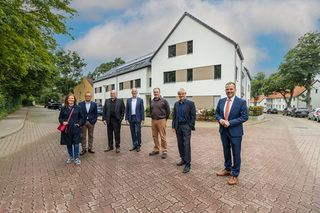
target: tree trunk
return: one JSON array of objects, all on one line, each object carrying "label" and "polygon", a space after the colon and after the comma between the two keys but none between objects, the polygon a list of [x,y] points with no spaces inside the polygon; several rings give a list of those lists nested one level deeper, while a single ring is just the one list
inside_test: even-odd
[{"label": "tree trunk", "polygon": [[305,97],[306,103],[306,107],[309,109],[307,110],[312,110],[311,107],[311,88],[310,86],[307,90],[306,95],[306,99]]}]

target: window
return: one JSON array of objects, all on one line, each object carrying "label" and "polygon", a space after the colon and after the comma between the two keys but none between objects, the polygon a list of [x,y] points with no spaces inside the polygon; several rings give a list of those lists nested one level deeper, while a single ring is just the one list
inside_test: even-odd
[{"label": "window", "polygon": [[99,87],[95,88],[95,93],[101,93],[102,91],[102,87]]},{"label": "window", "polygon": [[85,88],[85,84],[83,84],[83,88]]},{"label": "window", "polygon": [[109,86],[106,86],[105,88],[105,92],[109,92],[108,91]]},{"label": "window", "polygon": [[317,90],[316,88],[315,93],[318,94],[318,89]]},{"label": "window", "polygon": [[187,81],[193,81],[193,69],[187,69]]},{"label": "window", "polygon": [[176,73],[175,71],[171,71],[169,72],[164,72],[164,83],[171,83],[176,81]]},{"label": "window", "polygon": [[112,90],[115,90],[115,84],[112,84]]},{"label": "window", "polygon": [[153,86],[152,85],[152,78],[149,78],[149,87]]},{"label": "window", "polygon": [[78,95],[81,96],[82,92],[81,94],[81,90],[80,92],[79,90]]},{"label": "window", "polygon": [[119,90],[123,90],[123,82],[122,82],[120,83],[119,84]]},{"label": "window", "polygon": [[215,65],[214,68],[214,79],[221,79],[221,65]]},{"label": "window", "polygon": [[192,41],[188,41],[187,44],[187,54],[189,54],[193,53],[193,41],[191,40]]},{"label": "window", "polygon": [[132,90],[133,86],[133,80],[131,80],[130,83],[130,87]]},{"label": "window", "polygon": [[171,57],[175,57],[176,55],[176,45],[172,45],[168,47],[168,57],[170,58]]},{"label": "window", "polygon": [[135,86],[136,88],[140,88],[141,86],[141,79],[136,79],[135,82]]}]

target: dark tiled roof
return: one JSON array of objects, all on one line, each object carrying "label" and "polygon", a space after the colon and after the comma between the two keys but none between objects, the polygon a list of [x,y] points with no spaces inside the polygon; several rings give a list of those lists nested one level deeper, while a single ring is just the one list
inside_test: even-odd
[{"label": "dark tiled roof", "polygon": [[151,66],[151,62],[150,60],[151,56],[155,53],[150,53],[150,54],[143,56],[121,65],[110,70],[103,75],[98,77],[95,81],[94,79],[94,83],[97,82],[107,79],[127,73],[140,69],[150,66]]},{"label": "dark tiled roof", "polygon": [[93,79],[89,78],[85,76],[84,78],[91,84],[92,87],[93,85]]},{"label": "dark tiled roof", "polygon": [[160,47],[156,50],[154,54],[151,58],[150,60],[152,60],[154,57],[165,43],[174,31],[185,17],[186,16],[187,16],[194,20],[200,24],[216,34],[234,45],[242,61],[244,58],[242,52],[239,45],[234,41],[228,37],[221,33],[216,30],[203,22],[197,18],[193,16],[187,12],[185,12],[174,27],[170,32],[163,42],[161,43]]},{"label": "dark tiled roof", "polygon": [[244,69],[246,72],[250,80],[251,82],[251,79],[252,81],[251,76],[249,71],[245,66]]}]

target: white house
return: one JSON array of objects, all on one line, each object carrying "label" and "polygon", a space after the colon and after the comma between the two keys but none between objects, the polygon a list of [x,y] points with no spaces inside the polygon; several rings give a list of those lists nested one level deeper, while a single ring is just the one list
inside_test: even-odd
[{"label": "white house", "polygon": [[250,75],[247,69],[243,65],[244,58],[239,45],[229,38],[204,23],[190,14],[185,13],[159,47],[151,58],[152,66],[152,86],[161,88],[161,95],[166,98],[172,106],[173,102],[177,99],[177,92],[179,88],[185,88],[187,92],[187,96],[195,102],[197,108],[205,108],[216,107],[220,98],[225,96],[224,88],[226,83],[230,81],[236,82],[237,90],[237,96],[247,100],[248,106],[250,101]]},{"label": "white house", "polygon": [[[305,87],[301,87],[297,86],[294,90],[293,99],[292,97],[291,107],[298,108],[304,108],[306,107],[305,96],[307,91]],[[275,109],[281,110],[286,109],[287,105],[283,97],[280,93],[275,93],[270,95],[266,98],[267,102],[267,107],[270,108],[277,108]],[[310,93],[311,101],[311,106],[312,108],[316,108],[320,107],[320,81],[316,79],[312,86],[311,95]],[[289,95],[285,96],[288,97]]]},{"label": "white house", "polygon": [[[109,96],[110,84],[118,91],[118,97],[125,99],[131,97],[130,90],[134,84],[129,82],[141,79],[141,86],[139,90],[140,95],[148,105],[152,96],[152,88],[160,88],[162,96],[167,99],[171,107],[173,107],[173,103],[178,99],[177,92],[180,88],[184,88],[187,92],[187,98],[192,99],[195,103],[197,108],[207,108],[216,107],[219,99],[226,96],[224,89],[226,83],[232,81],[236,83],[237,91],[236,95],[246,100],[248,107],[250,102],[250,73],[243,65],[244,58],[239,45],[234,41],[221,33],[212,28],[188,13],[184,13],[183,15],[159,47],[154,53],[115,68],[104,76],[94,81],[94,99],[101,102]],[[144,65],[133,68],[136,63]]]},{"label": "white house", "polygon": [[[260,106],[267,107],[267,101],[266,96],[262,95],[259,95],[256,106]],[[250,106],[254,106],[254,100],[253,97],[250,101]]]},{"label": "white house", "polygon": [[131,97],[131,90],[133,87],[137,88],[139,92],[138,96],[142,98],[146,106],[150,104],[151,96],[151,66],[150,59],[153,54],[152,53],[119,66],[110,70],[104,75],[98,78],[94,82],[94,98],[95,102],[99,102],[103,104],[105,99],[110,98],[110,90],[116,90],[119,98],[123,98],[125,103],[127,98]]}]

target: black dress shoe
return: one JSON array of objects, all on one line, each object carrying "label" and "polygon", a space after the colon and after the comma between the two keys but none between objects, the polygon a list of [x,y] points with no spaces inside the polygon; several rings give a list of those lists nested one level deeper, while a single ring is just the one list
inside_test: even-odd
[{"label": "black dress shoe", "polygon": [[158,152],[152,151],[153,152],[149,153],[149,156],[151,156],[159,154],[159,150]]},{"label": "black dress shoe", "polygon": [[162,154],[161,158],[164,159],[165,159],[167,158],[167,154],[165,153],[163,154]]},{"label": "black dress shoe", "polygon": [[139,152],[140,152],[140,147],[137,147],[136,151]]},{"label": "black dress shoe", "polygon": [[183,173],[188,173],[190,171],[191,167],[191,165],[190,164],[186,164],[185,169],[184,167]]},{"label": "black dress shoe", "polygon": [[177,166],[181,166],[185,164],[186,164],[182,159],[178,164],[177,162]]},{"label": "black dress shoe", "polygon": [[137,147],[134,147],[129,150],[129,151],[133,151],[137,149]]}]

